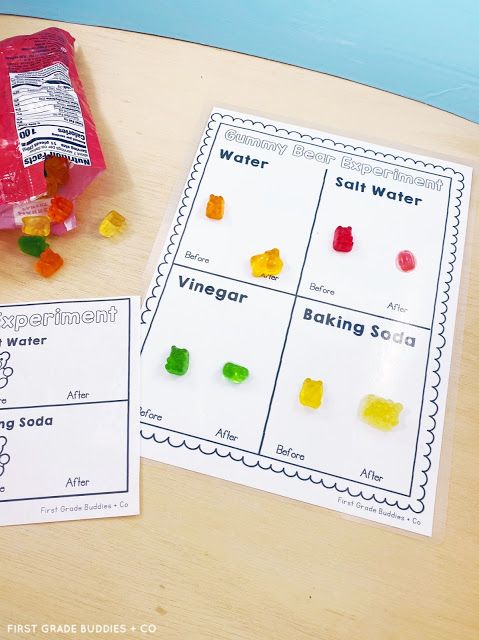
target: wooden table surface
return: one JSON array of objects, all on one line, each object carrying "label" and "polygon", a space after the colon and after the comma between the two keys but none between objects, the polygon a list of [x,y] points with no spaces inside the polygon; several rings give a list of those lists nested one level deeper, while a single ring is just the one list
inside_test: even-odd
[{"label": "wooden table surface", "polygon": [[[348,520],[331,511],[146,460],[142,462],[142,515],[136,517],[0,528],[0,639],[10,638],[6,624],[125,624],[129,630],[119,637],[176,640],[303,640],[396,640],[462,640],[479,638],[479,428],[478,409],[479,387],[479,246],[473,235],[479,186],[475,179],[460,311],[464,334],[462,353],[458,341],[451,386],[459,388],[448,409],[448,432],[453,447],[446,447],[444,470],[450,465],[449,494],[440,511],[447,520],[434,539],[406,535],[356,520]],[[104,149],[108,168],[78,200],[79,230],[59,242],[67,265],[53,280],[41,280],[32,271],[32,264],[16,249],[17,232],[0,232],[0,303],[56,298],[142,294],[145,289],[145,268],[162,220],[174,206],[211,105],[216,104],[396,146],[407,146],[474,165],[479,149],[479,126],[415,102],[340,79],[252,57],[168,39],[101,28],[54,23],[36,19],[0,16],[0,39],[57,25],[68,29],[78,40],[77,62]],[[113,207],[125,213],[129,222],[128,232],[117,242],[106,241],[95,232],[100,218]],[[115,634],[75,635],[48,633],[33,637],[111,637]],[[152,634],[141,633],[138,625],[148,623],[157,626]]]}]

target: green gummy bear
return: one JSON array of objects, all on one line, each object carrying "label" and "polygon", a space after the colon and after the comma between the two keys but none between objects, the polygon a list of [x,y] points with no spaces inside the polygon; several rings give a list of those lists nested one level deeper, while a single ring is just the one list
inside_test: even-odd
[{"label": "green gummy bear", "polygon": [[223,373],[224,377],[231,381],[235,383],[241,383],[248,378],[249,372],[247,368],[237,364],[228,362],[223,366]]},{"label": "green gummy bear", "polygon": [[165,365],[165,369],[171,374],[180,376],[185,375],[188,369],[189,365],[189,353],[187,349],[183,348],[177,348],[176,346],[172,346],[171,349],[170,354],[167,359]]},{"label": "green gummy bear", "polygon": [[29,255],[36,257],[40,257],[41,253],[47,249],[49,245],[43,236],[21,236],[18,240],[18,244],[21,251]]}]

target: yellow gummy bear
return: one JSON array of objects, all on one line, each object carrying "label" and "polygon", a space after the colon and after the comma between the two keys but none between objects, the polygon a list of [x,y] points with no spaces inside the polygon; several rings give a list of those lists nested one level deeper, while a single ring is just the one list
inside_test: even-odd
[{"label": "yellow gummy bear", "polygon": [[310,378],[306,378],[303,383],[299,396],[299,400],[302,405],[316,409],[320,407],[323,395],[323,382],[320,380],[315,381]]},{"label": "yellow gummy bear", "polygon": [[50,232],[50,219],[46,216],[24,216],[22,219],[22,231],[25,235],[34,236],[41,236],[45,237],[49,236]]},{"label": "yellow gummy bear", "polygon": [[390,431],[393,427],[398,426],[400,414],[403,409],[403,405],[381,397],[370,394],[364,397],[360,405],[360,416],[363,421],[371,426],[384,431]]},{"label": "yellow gummy bear", "polygon": [[275,249],[268,250],[261,254],[257,255],[251,257],[250,262],[253,276],[258,277],[266,275],[278,275],[281,271],[283,267],[283,262],[280,256],[278,248],[273,248]]},{"label": "yellow gummy bear", "polygon": [[99,233],[105,237],[111,237],[118,234],[123,230],[126,225],[126,220],[124,216],[113,210],[106,215],[102,221],[99,226]]}]

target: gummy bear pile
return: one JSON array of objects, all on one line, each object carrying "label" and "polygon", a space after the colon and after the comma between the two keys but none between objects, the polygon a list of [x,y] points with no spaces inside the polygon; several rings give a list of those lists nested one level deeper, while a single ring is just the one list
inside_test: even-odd
[{"label": "gummy bear pile", "polygon": [[27,215],[22,218],[22,235],[18,240],[18,246],[23,253],[39,258],[35,265],[35,271],[44,277],[50,277],[63,266],[63,260],[60,255],[51,249],[45,238],[51,236],[61,236],[74,227],[74,203],[67,198],[57,194],[59,189],[68,183],[70,170],[67,158],[54,156],[48,156],[44,162],[44,172],[46,185],[47,201],[41,199],[40,202],[45,202],[45,215]]},{"label": "gummy bear pile", "polygon": [[[44,215],[27,215],[22,218],[22,235],[18,240],[18,245],[21,251],[28,255],[39,258],[35,265],[35,271],[43,277],[50,277],[60,269],[64,263],[63,258],[57,253],[52,250],[46,240],[51,236],[62,236],[70,229],[74,227],[73,221],[74,215],[74,202],[65,197],[57,195],[58,189],[69,182],[69,163],[66,158],[48,157],[45,161],[45,175],[48,198],[39,201],[44,203]],[[98,232],[105,237],[112,237],[123,231],[126,225],[126,218],[116,211],[110,211],[99,224]]]}]

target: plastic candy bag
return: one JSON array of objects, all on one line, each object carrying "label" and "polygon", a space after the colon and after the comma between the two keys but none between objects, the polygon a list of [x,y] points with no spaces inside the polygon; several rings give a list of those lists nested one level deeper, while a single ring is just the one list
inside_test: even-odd
[{"label": "plastic candy bag", "polygon": [[[74,38],[66,31],[56,28],[49,28],[31,35],[12,37],[0,42],[0,229],[20,226],[23,215],[46,215],[42,212],[49,207],[49,200],[41,198],[48,193],[43,163],[48,156],[58,156],[68,159],[69,175],[67,182],[60,187],[57,194],[73,200],[106,167],[96,130],[74,60]],[[69,221],[69,229],[75,226],[75,219]]]}]

